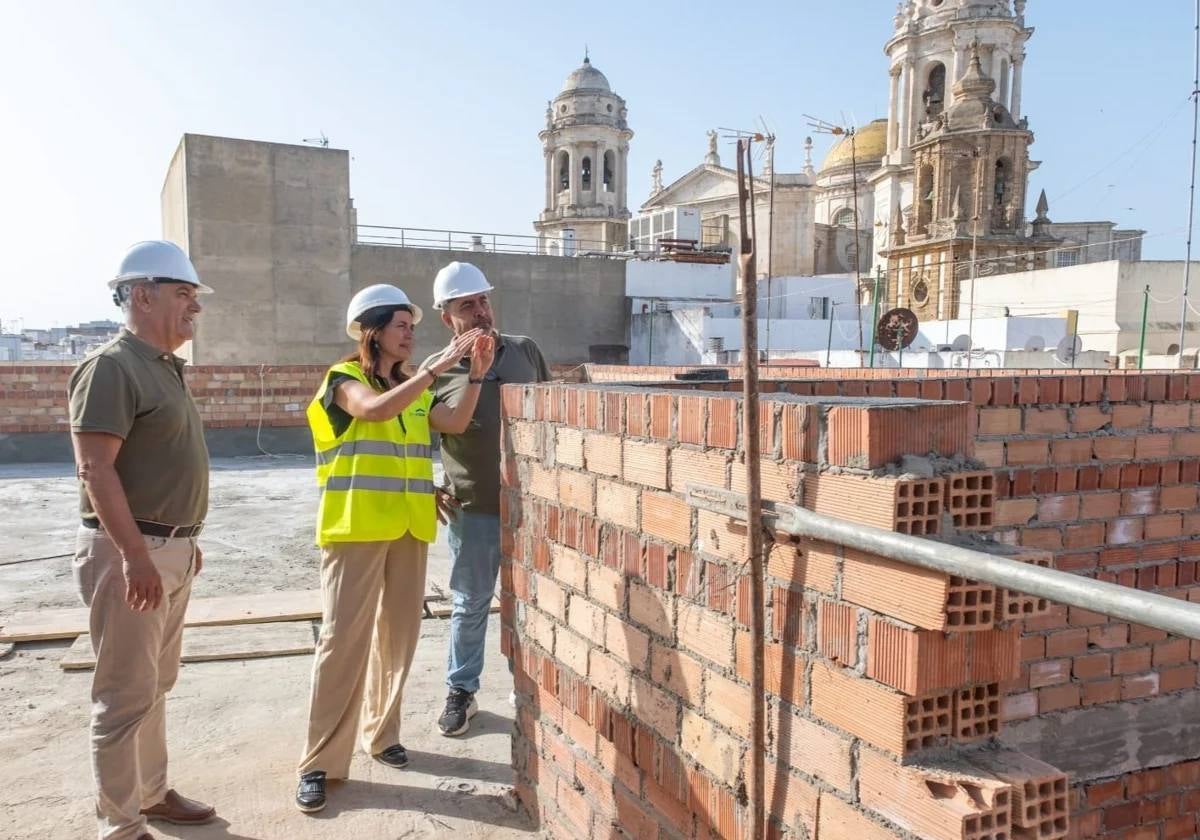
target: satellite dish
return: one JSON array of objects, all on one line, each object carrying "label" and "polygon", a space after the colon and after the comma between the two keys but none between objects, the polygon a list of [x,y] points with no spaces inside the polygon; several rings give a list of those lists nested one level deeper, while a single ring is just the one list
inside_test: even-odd
[{"label": "satellite dish", "polygon": [[1046,342],[1042,336],[1038,335],[1033,335],[1025,343],[1023,348],[1025,351],[1036,352],[1044,351]]},{"label": "satellite dish", "polygon": [[1082,348],[1082,340],[1077,336],[1065,336],[1058,344],[1055,351],[1055,360],[1062,364],[1073,364]]},{"label": "satellite dish", "polygon": [[959,334],[953,341],[951,346],[954,351],[961,352],[965,352],[971,349],[972,343],[970,336],[965,334]]},{"label": "satellite dish", "polygon": [[897,308],[889,311],[882,316],[876,328],[877,343],[886,350],[901,350],[909,347],[917,336],[919,323],[917,317],[909,308]]}]

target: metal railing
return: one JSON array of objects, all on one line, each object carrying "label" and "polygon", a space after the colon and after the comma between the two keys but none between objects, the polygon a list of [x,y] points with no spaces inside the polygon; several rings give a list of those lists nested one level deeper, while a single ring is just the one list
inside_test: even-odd
[{"label": "metal railing", "polygon": [[616,255],[619,251],[610,243],[580,239],[569,239],[560,237],[464,231],[460,230],[434,229],[358,224],[356,240],[360,243],[386,246],[515,254],[530,254],[572,256],[585,256]]},{"label": "metal railing", "polygon": [[[1044,598],[1055,603],[1072,606],[1200,641],[1200,605],[1119,585],[1025,563],[952,544],[902,534],[825,515],[788,504],[763,503],[763,526],[794,536],[817,539],[908,564]],[[687,489],[688,504],[741,519],[746,519],[746,496],[691,484]]]}]

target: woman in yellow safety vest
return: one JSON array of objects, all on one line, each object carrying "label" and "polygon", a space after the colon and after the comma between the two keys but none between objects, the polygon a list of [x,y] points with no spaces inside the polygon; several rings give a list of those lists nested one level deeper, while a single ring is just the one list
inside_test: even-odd
[{"label": "woman in yellow safety vest", "polygon": [[[405,371],[422,311],[399,288],[381,283],[356,293],[347,310],[347,334],[358,342],[357,350],[330,368],[306,412],[315,445],[320,496],[316,540],[321,549],[322,625],[314,660],[307,739],[299,767],[300,781],[295,803],[305,813],[325,807],[325,780],[347,778],[355,737],[360,736],[363,749],[380,762],[399,769],[409,762],[399,738],[401,697],[419,634],[428,544],[436,538],[431,430],[462,434],[474,413],[483,377],[493,364],[495,340],[478,329],[455,338],[440,356],[410,376]],[[434,404],[428,388],[437,376],[470,354],[470,385],[458,405]]]}]

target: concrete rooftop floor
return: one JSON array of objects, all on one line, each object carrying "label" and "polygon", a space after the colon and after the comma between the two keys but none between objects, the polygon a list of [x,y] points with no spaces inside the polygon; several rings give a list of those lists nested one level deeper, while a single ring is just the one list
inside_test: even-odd
[{"label": "concrete rooftop floor", "polygon": [[[410,767],[398,772],[359,755],[349,782],[330,786],[330,806],[321,814],[306,817],[294,808],[295,768],[306,723],[311,656],[185,664],[167,707],[172,782],[183,794],[215,803],[220,819],[208,827],[187,828],[152,824],[157,837],[256,840],[362,837],[395,838],[512,838],[537,836],[529,822],[511,809],[510,735],[513,711],[506,700],[512,681],[498,648],[498,617],[493,615],[479,713],[468,736],[447,740],[435,730],[445,690],[443,682],[448,622],[426,619],[406,692],[402,738],[411,755]],[[0,793],[0,835],[10,839],[95,837],[87,726],[91,672],[63,672],[58,665],[70,642],[23,643],[0,660],[0,754],[5,756],[5,783]],[[214,462],[209,525],[201,539],[206,565],[193,590],[193,598],[318,587],[318,552],[311,542],[316,496],[310,459],[298,457],[230,459]],[[69,551],[73,551],[77,500],[72,465],[0,466],[0,622],[14,611],[78,606],[71,577]],[[443,535],[431,550],[428,580],[446,590],[450,567]]]}]

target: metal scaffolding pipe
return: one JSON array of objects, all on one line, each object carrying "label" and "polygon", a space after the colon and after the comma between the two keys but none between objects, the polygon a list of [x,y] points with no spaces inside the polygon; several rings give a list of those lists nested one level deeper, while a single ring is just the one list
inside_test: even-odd
[{"label": "metal scaffolding pipe", "polygon": [[[908,564],[1024,593],[1200,641],[1200,604],[1029,564],[1006,557],[947,543],[898,533],[825,515],[792,505],[769,502],[763,504],[763,527],[792,536],[816,539]],[[688,504],[742,520],[747,519],[748,503],[745,495],[698,485],[687,485]]]},{"label": "metal scaffolding pipe", "polygon": [[893,532],[870,526],[849,522],[793,506],[775,505],[775,529],[796,536],[813,538],[856,549],[893,560],[1017,591],[1194,639],[1200,639],[1200,605],[1136,589],[1024,563],[1008,558],[950,544]]}]

